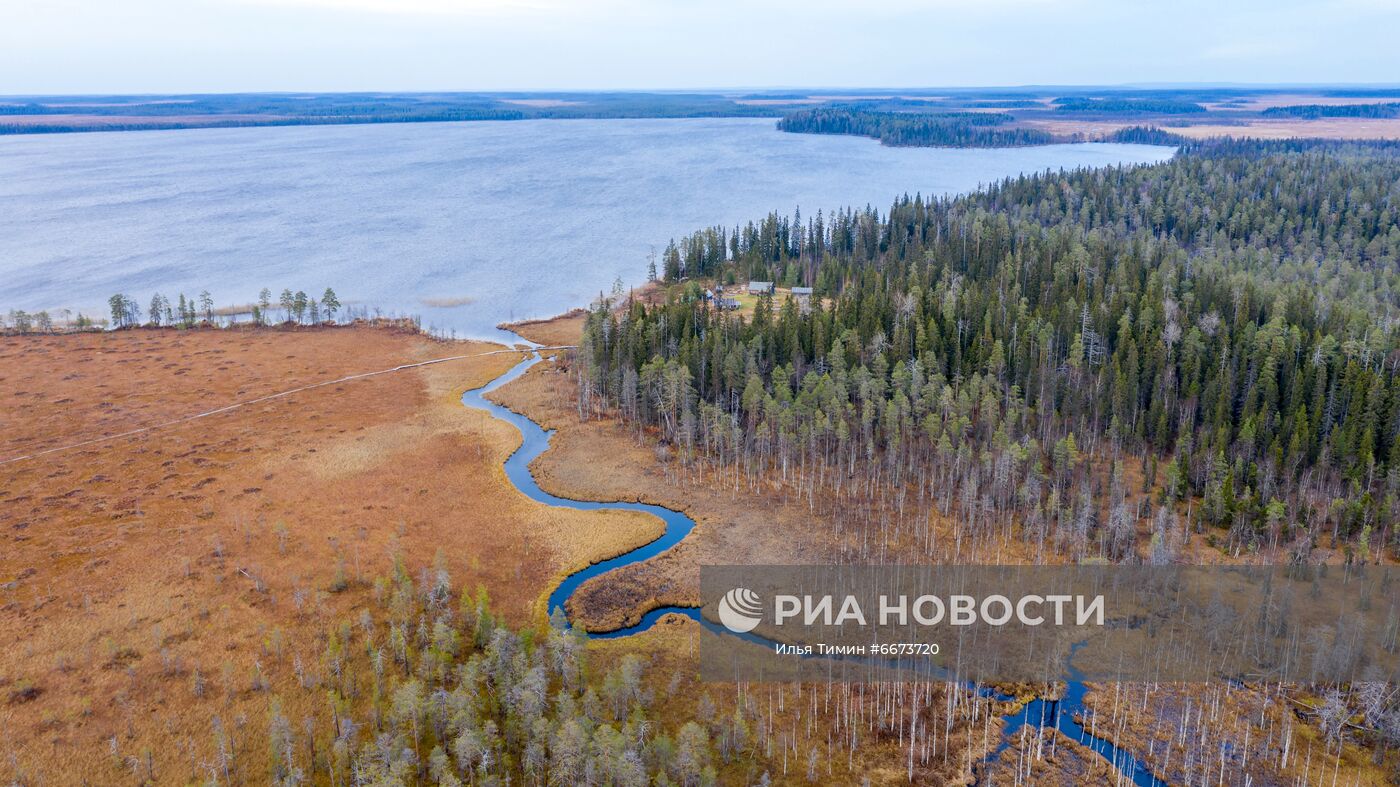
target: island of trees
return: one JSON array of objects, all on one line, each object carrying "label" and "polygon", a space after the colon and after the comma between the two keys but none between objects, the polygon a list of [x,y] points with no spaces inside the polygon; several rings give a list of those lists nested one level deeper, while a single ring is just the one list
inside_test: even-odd
[{"label": "island of trees", "polygon": [[1393,118],[1400,117],[1400,102],[1330,105],[1311,104],[1271,107],[1261,113],[1267,117],[1290,117],[1310,119],[1329,118]]},{"label": "island of trees", "polygon": [[982,113],[971,112],[930,113],[873,111],[868,109],[845,107],[831,107],[795,112],[782,118],[777,125],[780,130],[801,133],[843,134],[873,137],[890,146],[993,147],[1006,147],[1047,144],[1057,140],[1046,131],[1008,126],[1014,120],[1009,114],[993,112]]}]

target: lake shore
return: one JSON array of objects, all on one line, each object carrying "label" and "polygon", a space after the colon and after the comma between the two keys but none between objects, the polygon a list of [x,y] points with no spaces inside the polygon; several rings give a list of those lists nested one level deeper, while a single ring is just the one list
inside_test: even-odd
[{"label": "lake shore", "polygon": [[[558,314],[645,278],[649,256],[662,254],[668,240],[707,226],[739,227],[772,211],[788,217],[869,204],[886,210],[900,194],[959,194],[1025,172],[1165,161],[1173,149],[1133,145],[1071,145],[993,150],[893,149],[866,138],[780,133],[769,119],[709,118],[645,120],[525,120],[516,122],[398,123],[0,137],[0,199],[15,207],[0,215],[0,309],[105,317],[110,297],[119,292],[144,308],[159,293],[173,304],[208,290],[216,307],[257,302],[261,289],[319,292],[333,286],[345,309],[364,315],[420,315],[423,327],[443,335],[509,343],[497,324]],[[101,273],[83,260],[102,260]]]}]

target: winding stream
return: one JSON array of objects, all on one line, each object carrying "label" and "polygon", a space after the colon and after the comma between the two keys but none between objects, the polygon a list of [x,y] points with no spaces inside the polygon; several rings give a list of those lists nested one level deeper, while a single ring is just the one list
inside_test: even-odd
[{"label": "winding stream", "polygon": [[[517,489],[531,499],[547,505],[578,510],[622,510],[647,512],[661,519],[666,527],[661,537],[606,561],[595,563],[570,575],[548,596],[547,609],[551,615],[567,601],[585,581],[618,568],[652,558],[681,542],[697,524],[687,514],[657,505],[622,501],[581,501],[556,496],[541,489],[528,465],[547,450],[552,433],[528,418],[484,397],[488,394],[517,379],[542,360],[537,352],[487,384],[462,394],[463,405],[482,410],[518,428],[523,438],[521,446],[509,456],[504,465],[507,477]],[[1072,665],[1065,695],[1056,701],[1037,697],[1020,711],[1003,717],[1005,728],[1000,745],[983,761],[982,768],[993,762],[1009,747],[1014,735],[1027,725],[1054,728],[1096,752],[1140,787],[1165,787],[1166,783],[1153,775],[1132,756],[1109,741],[1093,735],[1073,717],[1076,713],[1089,714],[1082,701],[1088,688]],[[715,632],[732,636],[722,627],[703,618],[695,607],[664,606],[647,612],[636,625],[608,632],[587,634],[594,639],[620,638],[646,631],[667,614],[685,615]],[[743,638],[765,642],[751,633]]]},{"label": "winding stream", "polygon": [[1073,666],[1073,655],[1084,643],[1079,643],[1071,647],[1071,657],[1067,661],[1069,675],[1064,696],[1059,699],[1037,698],[1026,704],[1022,711],[1003,717],[1006,724],[1001,742],[984,761],[983,768],[998,759],[1024,727],[1051,727],[1100,755],[1139,787],[1167,787],[1167,782],[1158,778],[1131,755],[1106,739],[1095,736],[1082,724],[1074,719],[1076,713],[1088,718],[1090,712],[1084,705],[1087,686],[1080,671]]},{"label": "winding stream", "polygon": [[[522,444],[506,461],[504,467],[507,477],[517,489],[531,499],[547,505],[578,510],[617,510],[640,511],[654,515],[663,521],[666,530],[657,539],[613,558],[593,564],[570,575],[550,594],[547,604],[548,614],[564,607],[565,603],[584,582],[614,569],[646,560],[665,551],[683,540],[695,526],[695,521],[685,514],[661,506],[636,502],[614,501],[582,501],[559,497],[542,490],[529,469],[530,463],[548,449],[552,431],[546,431],[532,420],[485,398],[487,394],[517,379],[542,359],[535,353],[483,387],[467,391],[462,397],[463,405],[483,410],[517,428],[523,436]],[[592,638],[620,638],[647,630],[668,613],[681,614],[702,622],[698,609],[672,606],[650,610],[636,625],[605,633],[589,633]]]}]

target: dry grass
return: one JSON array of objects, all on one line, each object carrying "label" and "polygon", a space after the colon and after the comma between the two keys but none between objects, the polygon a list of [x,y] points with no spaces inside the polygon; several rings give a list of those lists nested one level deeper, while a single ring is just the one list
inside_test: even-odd
[{"label": "dry grass", "polygon": [[1013,739],[1010,744],[982,774],[986,783],[992,785],[1037,784],[1119,784],[1128,783],[1124,776],[1095,751],[1052,728],[1038,728],[1026,726]]},{"label": "dry grass", "polygon": [[1238,125],[1212,124],[1168,125],[1179,121],[1135,118],[1128,120],[1089,120],[1065,119],[1023,120],[1021,125],[1059,135],[1082,135],[1088,139],[1095,139],[1123,128],[1139,126],[1158,126],[1171,133],[1196,139],[1223,137],[1271,139],[1302,138],[1361,139],[1400,139],[1400,119],[1329,118],[1311,119],[1294,118],[1280,119],[1251,118],[1242,120]]},{"label": "dry grass", "polygon": [[[217,715],[246,763],[261,763],[268,698],[278,694],[290,719],[325,717],[316,692],[296,690],[298,667],[315,672],[328,627],[366,605],[372,577],[387,572],[394,553],[415,570],[441,555],[457,586],[486,586],[495,607],[514,626],[539,621],[547,591],[567,572],[655,538],[661,523],[646,515],[549,509],[514,492],[500,467],[520,438],[509,426],[459,404],[462,391],[490,380],[523,356],[506,352],[349,382],[103,444],[0,467],[0,623],[5,635],[0,664],[0,775],[58,780],[190,782],[204,777]],[[414,333],[364,327],[283,331],[134,331],[11,339],[0,345],[0,458],[154,423],[311,382],[418,361],[493,349],[492,345],[437,342]],[[559,432],[535,469],[546,489],[577,498],[643,499],[687,511],[700,523],[690,537],[664,556],[597,578],[582,588],[570,613],[588,628],[615,628],[659,604],[697,604],[698,566],[704,563],[803,563],[829,559],[832,545],[804,503],[790,500],[775,484],[762,493],[683,473],[625,425],[607,419],[579,424],[573,409],[573,376],[556,364],[541,364],[496,397]],[[603,668],[630,652],[644,655],[663,694],[666,721],[684,721],[700,692],[712,692],[722,711],[726,695],[694,680],[695,623],[672,617],[643,636],[591,645]],[[902,782],[899,747],[872,741],[851,770],[830,776],[831,783]],[[575,344],[584,317],[577,313],[560,320],[514,327],[534,341]],[[969,739],[969,763],[985,743]]]},{"label": "dry grass", "polygon": [[1242,126],[1220,125],[1193,125],[1178,127],[1163,127],[1165,131],[1193,138],[1207,138],[1217,136],[1269,139],[1304,138],[1322,138],[1352,140],[1400,139],[1400,118],[1379,119],[1347,118],[1292,119],[1274,120],[1251,120]]},{"label": "dry grass", "polygon": [[543,320],[528,320],[501,326],[506,329],[511,330],[530,340],[546,346],[567,346],[576,344],[580,338],[589,312],[582,309],[576,309],[560,316]]},{"label": "dry grass", "polygon": [[1297,94],[1285,94],[1281,93],[1242,97],[1241,103],[1226,107],[1222,106],[1224,102],[1203,103],[1209,109],[1218,108],[1257,111],[1276,107],[1310,105],[1343,106],[1388,103],[1400,100],[1393,97],[1362,96],[1344,97],[1301,93]]},{"label": "dry grass", "polygon": [[[337,384],[156,431],[0,467],[0,663],[0,776],[109,783],[152,777],[161,783],[200,779],[212,745],[214,716],[246,747],[243,761],[262,762],[268,692],[282,693],[289,718],[325,715],[315,692],[294,691],[297,664],[315,672],[326,629],[367,603],[371,578],[388,571],[395,552],[415,571],[440,553],[458,586],[486,586],[496,610],[515,626],[538,621],[548,589],[566,572],[647,541],[660,530],[651,516],[548,509],[513,490],[500,465],[520,439],[513,428],[460,404],[460,394],[503,372],[521,356],[508,352]],[[436,342],[414,333],[365,327],[287,331],[149,331],[12,338],[0,345],[0,458],[163,421],[311,382],[438,357],[497,349],[487,344]]]}]

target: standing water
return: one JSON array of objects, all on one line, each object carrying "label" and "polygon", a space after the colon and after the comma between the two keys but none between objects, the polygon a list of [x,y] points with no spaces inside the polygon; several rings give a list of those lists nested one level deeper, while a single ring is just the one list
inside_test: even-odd
[{"label": "standing water", "polygon": [[422,316],[424,324],[474,338],[504,339],[495,326],[505,321],[551,316],[588,303],[620,279],[628,286],[645,280],[650,252],[660,255],[670,239],[716,223],[731,228],[776,210],[790,217],[800,206],[804,222],[820,210],[869,205],[885,211],[899,194],[958,194],[1018,173],[1164,160],[1172,148],[1109,144],[1058,145],[1005,149],[890,148],[860,137],[779,133],[770,119],[681,119],[432,123],[56,134],[0,138],[0,310],[78,309],[105,317],[108,297],[121,291],[144,306],[157,291],[172,299],[209,290],[218,306],[253,303],[261,288],[303,290],[313,297],[332,286],[342,301]]}]

